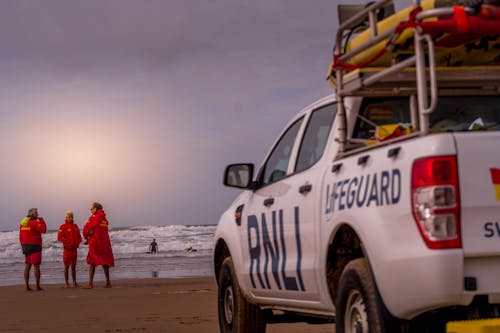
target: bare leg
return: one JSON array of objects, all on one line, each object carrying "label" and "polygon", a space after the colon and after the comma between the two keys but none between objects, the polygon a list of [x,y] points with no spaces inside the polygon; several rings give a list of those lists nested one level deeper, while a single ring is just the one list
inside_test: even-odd
[{"label": "bare leg", "polygon": [[78,287],[76,280],[76,265],[72,265],[71,267],[71,271],[73,283],[73,287]]},{"label": "bare leg", "polygon": [[69,286],[68,276],[69,274],[69,266],[66,266],[65,264],[64,269],[64,273],[65,283],[65,287],[68,288]]},{"label": "bare leg", "polygon": [[106,280],[106,286],[104,287],[108,288],[111,288],[110,278],[109,271],[109,266],[107,265],[103,265],[103,269],[105,274]]},{"label": "bare leg", "polygon": [[93,288],[93,281],[95,269],[95,266],[93,264],[89,264],[89,279],[88,283],[87,288]]},{"label": "bare leg", "polygon": [[40,285],[40,279],[41,275],[40,270],[40,265],[38,264],[39,265],[34,265],[34,271],[36,282],[36,289],[39,290],[43,290]]},{"label": "bare leg", "polygon": [[24,276],[26,287],[26,291],[30,291],[32,290],[29,285],[29,278],[31,266],[31,264],[26,263],[25,265]]}]

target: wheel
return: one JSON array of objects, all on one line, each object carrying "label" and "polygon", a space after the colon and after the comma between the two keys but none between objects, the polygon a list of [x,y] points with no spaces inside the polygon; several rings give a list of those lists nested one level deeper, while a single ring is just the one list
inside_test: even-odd
[{"label": "wheel", "polygon": [[227,257],[223,262],[219,276],[218,283],[218,312],[220,332],[223,333],[265,333],[266,325],[263,312],[259,307],[248,302],[241,292],[234,269],[231,257]]},{"label": "wheel", "polygon": [[347,264],[343,271],[340,279],[336,302],[336,333],[369,333],[400,332],[401,326],[397,319],[393,317],[386,308],[379,294],[367,262],[363,257],[352,261]]}]

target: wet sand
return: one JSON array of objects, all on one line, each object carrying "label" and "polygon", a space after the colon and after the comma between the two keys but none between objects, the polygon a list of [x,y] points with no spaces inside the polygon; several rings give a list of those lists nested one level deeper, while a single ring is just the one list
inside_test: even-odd
[{"label": "wet sand", "polygon": [[[46,290],[26,292],[23,285],[0,287],[0,332],[69,332],[73,333],[86,332],[169,332],[174,333],[219,332],[217,314],[216,284],[212,277],[201,278],[124,280],[112,281],[113,289],[106,289],[103,282],[96,282],[95,289],[72,288],[66,289],[59,285],[41,285]],[[334,333],[334,324],[313,325],[304,323],[294,324],[271,324],[267,326],[267,332],[306,333]]]}]

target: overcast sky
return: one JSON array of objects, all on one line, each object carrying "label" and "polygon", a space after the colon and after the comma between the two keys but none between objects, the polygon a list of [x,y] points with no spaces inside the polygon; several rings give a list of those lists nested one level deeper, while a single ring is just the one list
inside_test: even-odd
[{"label": "overcast sky", "polygon": [[325,80],[337,24],[336,1],[328,0],[80,0],[0,1],[0,163],[0,230],[15,230],[30,207],[37,207],[51,230],[62,224],[66,209],[74,209],[78,225],[83,225],[88,218],[90,202],[101,201],[113,226],[188,224],[214,224],[239,191],[222,187],[222,174],[226,164],[236,162],[261,163],[274,140],[292,115],[312,102],[332,92]]}]

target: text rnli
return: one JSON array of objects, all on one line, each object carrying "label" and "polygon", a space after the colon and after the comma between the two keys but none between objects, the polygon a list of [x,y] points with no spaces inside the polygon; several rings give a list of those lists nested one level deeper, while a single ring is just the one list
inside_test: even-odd
[{"label": "text rnli", "polygon": [[[249,270],[249,275],[253,288],[272,289],[269,276],[270,272],[279,290],[306,291],[302,277],[302,249],[300,235],[299,208],[298,206],[294,208],[293,220],[294,232],[285,237],[285,225],[284,211],[281,209],[277,211],[272,211],[270,224],[269,228],[265,213],[261,214],[260,224],[257,215],[248,215],[248,240],[250,261]],[[287,268],[287,257],[289,262],[294,262],[295,269]],[[258,278],[259,288],[257,285],[254,276]],[[260,260],[264,252],[264,261]],[[295,247],[296,252],[294,253],[293,247]],[[290,241],[295,244],[289,244]]]},{"label": "text rnli", "polygon": [[343,179],[326,186],[326,197],[325,214],[331,214],[335,212],[349,209],[376,206],[393,205],[399,202],[401,194],[401,173],[399,169],[394,169],[390,170],[386,170],[376,173],[367,174],[350,178]]}]

